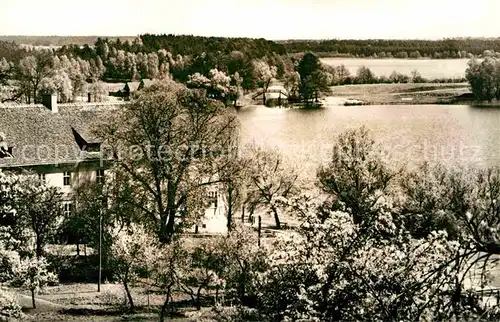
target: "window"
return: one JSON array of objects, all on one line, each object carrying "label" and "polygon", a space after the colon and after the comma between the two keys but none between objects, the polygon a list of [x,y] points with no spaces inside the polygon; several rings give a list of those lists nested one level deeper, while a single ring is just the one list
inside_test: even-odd
[{"label": "window", "polygon": [[38,174],[38,177],[41,184],[44,185],[46,184],[46,174]]},{"label": "window", "polygon": [[217,207],[217,195],[218,195],[217,191],[208,191],[208,200],[216,209]]},{"label": "window", "polygon": [[1,141],[0,142],[0,158],[11,158],[13,157],[12,153],[12,149],[14,148],[10,147],[2,146]]},{"label": "window", "polygon": [[100,144],[98,143],[88,143],[84,148],[83,150],[89,152],[100,152]]},{"label": "window", "polygon": [[71,185],[71,172],[64,172],[63,175],[63,184],[64,186],[68,186]]},{"label": "window", "polygon": [[100,169],[96,171],[96,181],[99,183],[103,184],[105,180],[105,171],[104,169]]},{"label": "window", "polygon": [[73,207],[72,202],[65,202],[63,205],[63,213],[66,218],[70,217],[72,213],[72,209]]}]

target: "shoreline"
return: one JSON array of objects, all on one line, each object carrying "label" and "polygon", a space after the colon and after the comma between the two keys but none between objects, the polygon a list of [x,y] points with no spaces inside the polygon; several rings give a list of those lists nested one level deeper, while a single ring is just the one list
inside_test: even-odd
[{"label": "shoreline", "polygon": [[[474,100],[470,91],[468,83],[401,83],[399,84],[372,84],[340,85],[331,87],[331,93],[320,100],[324,106],[366,106],[389,105],[470,105],[480,107],[500,107],[500,102],[480,102]],[[242,107],[255,105],[262,106],[261,102],[250,99],[251,95],[247,93]],[[304,108],[297,104],[291,104],[280,108]]]},{"label": "shoreline", "polygon": [[[315,53],[320,59],[325,59],[329,58],[336,59],[361,59],[384,60],[469,60],[473,57],[449,57],[444,58],[424,57],[410,57],[406,58],[398,57],[376,57],[370,56],[360,57],[348,55],[330,55],[319,52]],[[482,59],[482,57],[474,57],[476,59]],[[304,54],[302,53],[292,53],[295,54]]]},{"label": "shoreline", "polygon": [[341,105],[351,106],[360,105],[423,105],[427,104],[440,105],[438,104],[449,105],[455,104],[462,105],[467,105],[473,103],[468,83],[401,83],[399,84],[373,84],[343,85],[330,87],[331,93],[328,97],[337,99],[345,102]]}]

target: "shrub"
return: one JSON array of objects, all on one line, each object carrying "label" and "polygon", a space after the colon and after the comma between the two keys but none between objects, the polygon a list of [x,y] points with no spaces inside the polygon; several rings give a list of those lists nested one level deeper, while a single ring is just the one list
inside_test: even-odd
[{"label": "shrub", "polygon": [[22,286],[27,289],[31,292],[33,308],[36,308],[35,297],[35,293],[39,292],[43,288],[50,283],[53,283],[57,281],[56,275],[48,271],[48,267],[49,265],[46,259],[42,257],[40,258],[32,257],[34,258],[28,258],[21,260],[18,271],[16,273],[17,280],[22,283]]},{"label": "shrub", "polygon": [[214,321],[220,322],[241,321],[262,321],[262,317],[257,310],[241,306],[229,307],[225,307],[215,306],[213,309],[215,316],[212,317]]},{"label": "shrub", "polygon": [[296,213],[303,221],[297,233],[278,238],[267,259],[268,269],[258,277],[259,309],[271,320],[305,320],[309,321],[342,320],[370,320],[375,321],[398,320],[440,320],[447,317],[450,300],[449,288],[454,278],[447,263],[457,251],[458,244],[448,241],[445,232],[432,233],[427,239],[412,239],[408,233],[396,227],[390,214],[382,212],[376,215],[370,232],[354,222],[353,215],[345,212],[331,211],[326,219],[324,210],[318,217],[318,207],[306,200],[298,199],[289,202],[290,213]]},{"label": "shrub", "polygon": [[13,296],[8,292],[6,290],[0,289],[0,321],[11,321],[14,319],[22,319],[22,312],[21,308]]},{"label": "shrub", "polygon": [[127,300],[125,293],[121,296],[120,296],[114,292],[108,290],[104,290],[99,296],[99,300],[105,305],[107,305],[115,307],[125,307],[127,303],[126,304]]},{"label": "shrub", "polygon": [[19,254],[15,251],[5,249],[0,242],[0,282],[6,282],[11,281],[14,277],[15,272],[16,272],[19,261]]},{"label": "shrub", "polygon": [[130,290],[130,285],[133,285],[137,278],[140,271],[147,271],[148,267],[152,267],[157,258],[159,249],[155,244],[155,238],[147,233],[140,225],[131,225],[126,229],[115,229],[112,234],[113,238],[113,244],[110,252],[111,262],[118,279],[122,282],[131,310],[134,311],[134,302]]},{"label": "shrub", "polygon": [[198,310],[201,310],[201,300],[203,295],[209,290],[216,290],[217,294],[219,290],[225,285],[225,281],[217,275],[223,271],[222,267],[226,264],[221,256],[218,256],[218,247],[219,243],[211,238],[203,240],[188,256],[187,255],[185,269],[182,273],[180,281],[181,283],[181,287],[185,294],[189,295]]}]

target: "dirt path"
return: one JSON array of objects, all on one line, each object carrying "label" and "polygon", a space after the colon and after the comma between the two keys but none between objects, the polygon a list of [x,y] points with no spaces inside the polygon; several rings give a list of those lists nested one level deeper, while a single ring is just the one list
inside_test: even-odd
[{"label": "dirt path", "polygon": [[35,297],[36,309],[33,309],[31,296],[26,295],[18,293],[14,293],[18,303],[23,309],[27,309],[34,312],[43,311],[43,312],[52,311],[58,311],[64,308],[62,305],[48,301],[39,297]]}]

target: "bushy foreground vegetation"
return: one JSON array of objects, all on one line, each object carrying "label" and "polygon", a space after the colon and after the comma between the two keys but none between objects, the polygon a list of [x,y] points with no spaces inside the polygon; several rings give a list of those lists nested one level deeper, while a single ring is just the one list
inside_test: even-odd
[{"label": "bushy foreground vegetation", "polygon": [[[192,90],[171,81],[158,82],[136,94],[132,102],[95,128],[112,163],[107,180],[78,186],[75,192],[75,212],[61,222],[59,191],[45,186],[35,175],[27,173],[0,172],[0,258],[2,282],[29,290],[35,307],[37,291],[55,281],[54,274],[61,276],[62,258],[46,252],[46,246],[65,230],[73,233],[76,243],[85,243],[98,250],[99,230],[102,226],[102,258],[107,278],[123,284],[130,312],[138,309],[131,287],[138,285],[163,297],[163,305],[158,309],[161,321],[176,312],[178,295],[188,297],[193,308],[213,307],[215,319],[273,321],[301,320],[426,320],[472,319],[499,320],[497,307],[490,307],[474,290],[488,283],[493,261],[500,252],[498,237],[500,197],[500,169],[446,169],[438,165],[425,164],[411,170],[390,161],[365,128],[353,129],[342,134],[333,141],[330,162],[320,167],[315,178],[303,178],[279,153],[254,146],[241,147],[238,138],[238,123],[233,111],[198,90]],[[191,238],[183,232],[200,223],[210,199],[208,189],[215,186],[225,201],[228,233],[207,238]],[[246,224],[252,217],[266,214],[275,219],[277,233],[265,237]],[[19,309],[5,290],[0,289],[0,314],[17,318]],[[281,229],[281,219],[287,217],[299,223],[291,229]],[[471,272],[475,272],[478,280],[470,279]]]}]

